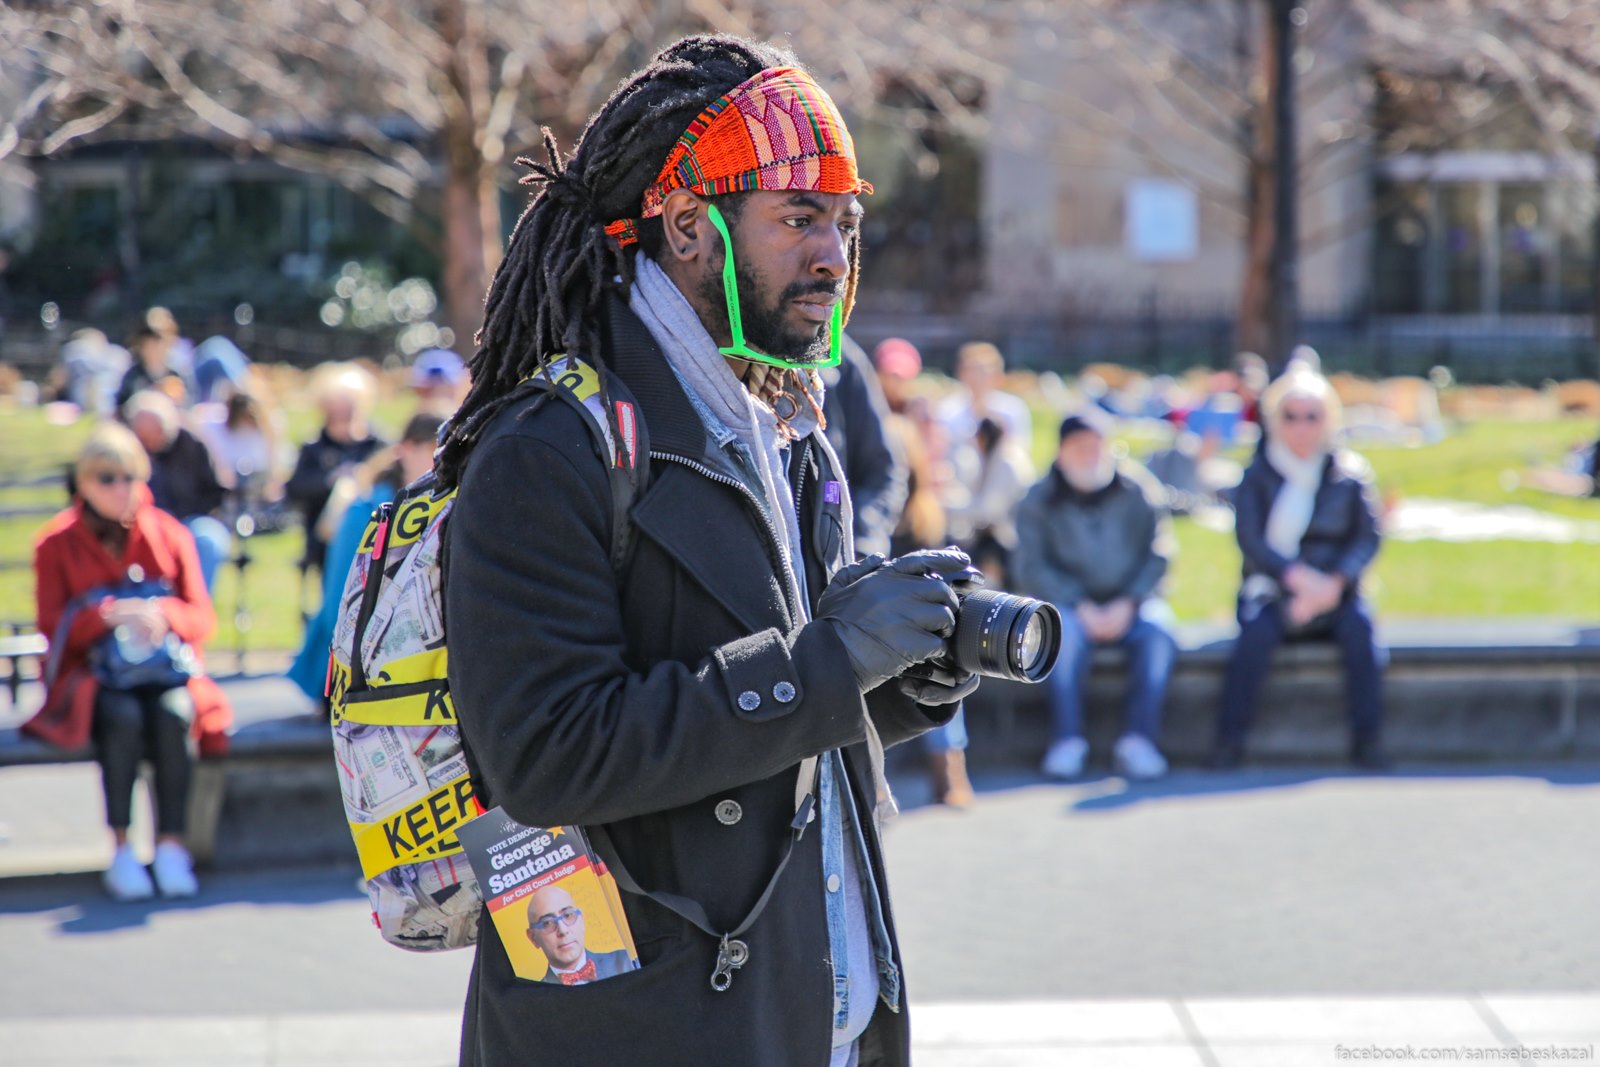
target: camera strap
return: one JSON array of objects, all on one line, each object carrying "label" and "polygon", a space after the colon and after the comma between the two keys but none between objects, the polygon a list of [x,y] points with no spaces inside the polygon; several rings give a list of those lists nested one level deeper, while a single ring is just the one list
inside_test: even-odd
[{"label": "camera strap", "polygon": [[769,902],[806,828],[815,817],[819,757],[813,756],[802,761],[797,772],[795,791],[795,813],[782,856],[755,903],[740,922],[730,930],[719,932],[700,903],[683,895],[643,888],[628,870],[606,829],[598,824],[585,828],[622,890],[651,899],[719,942],[717,961],[709,983],[716,992],[726,991],[731,984],[733,973],[749,959],[749,945],[738,938],[753,926]]}]

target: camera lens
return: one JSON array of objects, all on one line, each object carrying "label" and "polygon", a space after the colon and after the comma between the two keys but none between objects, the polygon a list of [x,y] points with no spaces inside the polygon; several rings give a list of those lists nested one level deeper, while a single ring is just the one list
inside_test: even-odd
[{"label": "camera lens", "polygon": [[1033,683],[1041,681],[1048,675],[1060,653],[1062,630],[1060,612],[1050,603],[997,591],[981,590],[962,597],[952,648],[956,665],[963,670],[983,675]]},{"label": "camera lens", "polygon": [[1044,649],[1044,625],[1036,613],[1029,617],[1025,627],[1019,653],[1019,664],[1025,673],[1033,669]]}]

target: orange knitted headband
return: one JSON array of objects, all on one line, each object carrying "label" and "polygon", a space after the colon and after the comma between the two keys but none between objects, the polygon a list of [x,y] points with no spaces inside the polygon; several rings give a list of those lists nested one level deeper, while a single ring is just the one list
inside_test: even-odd
[{"label": "orange knitted headband", "polygon": [[[705,196],[752,190],[805,190],[829,193],[871,193],[873,187],[858,176],[852,139],[832,99],[809,75],[799,69],[785,67],[763,70],[708,106],[690,125],[671,150],[656,181],[645,190],[640,219],[659,216],[668,193],[682,187]],[[624,219],[611,222],[604,229],[624,247],[638,240],[637,219]]]}]

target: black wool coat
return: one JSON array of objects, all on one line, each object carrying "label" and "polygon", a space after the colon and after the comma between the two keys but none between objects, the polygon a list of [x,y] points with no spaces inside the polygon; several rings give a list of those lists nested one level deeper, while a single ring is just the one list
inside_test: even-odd
[{"label": "black wool coat", "polygon": [[[779,861],[793,815],[799,762],[842,746],[858,811],[873,810],[863,715],[870,713],[886,745],[900,742],[948,720],[956,709],[921,707],[887,684],[863,700],[843,648],[827,623],[799,625],[781,577],[779,550],[763,512],[727,468],[649,333],[621,301],[612,300],[603,358],[634,394],[650,437],[650,478],[631,508],[634,547],[620,583],[610,560],[612,509],[606,470],[579,415],[564,403],[518,403],[499,414],[469,457],[450,522],[444,569],[450,682],[481,800],[530,825],[603,824],[638,885],[699,901],[719,930],[743,920]],[[533,1064],[822,1067],[829,1061],[833,999],[818,823],[811,824],[747,941],[751,956],[725,993],[711,990],[717,942],[666,908],[640,895],[622,895],[643,968],[584,986],[558,987],[518,979],[485,917],[467,997],[461,1063],[478,1067]],[[813,599],[844,560],[841,514],[824,486],[844,475],[830,468],[813,435],[789,448]],[[904,984],[898,1013],[879,1003],[869,1037],[893,1065],[909,1063]],[[888,891],[878,836],[869,831],[870,872],[887,907]]]}]

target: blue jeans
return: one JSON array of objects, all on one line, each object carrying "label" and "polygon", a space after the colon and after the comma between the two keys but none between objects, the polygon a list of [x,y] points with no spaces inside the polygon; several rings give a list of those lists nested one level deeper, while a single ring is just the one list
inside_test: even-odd
[{"label": "blue jeans", "polygon": [[927,752],[934,755],[940,755],[951,750],[964,751],[968,744],[968,736],[965,724],[963,706],[948,723],[930,730],[923,734],[923,743]]},{"label": "blue jeans", "polygon": [[[1129,684],[1122,734],[1136,734],[1154,743],[1158,740],[1165,692],[1176,659],[1177,644],[1172,634],[1172,613],[1166,603],[1157,597],[1143,601],[1129,630],[1119,639],[1104,645],[1126,651]],[[1063,639],[1061,656],[1046,682],[1054,727],[1054,742],[1082,736],[1082,703],[1096,645],[1090,638],[1071,606],[1059,606],[1063,613]]]},{"label": "blue jeans", "polygon": [[[1241,604],[1240,630],[1225,676],[1217,739],[1220,747],[1242,746],[1254,719],[1261,687],[1269,673],[1273,652],[1288,636],[1278,603],[1265,604],[1253,617],[1246,618]],[[1382,722],[1381,666],[1384,656],[1376,642],[1372,620],[1365,602],[1358,596],[1350,596],[1334,611],[1324,630],[1310,636],[1333,640],[1339,646],[1345,672],[1347,709],[1353,737],[1358,742],[1376,741]]]},{"label": "blue jeans", "polygon": [[206,515],[195,515],[183,520],[183,524],[191,533],[195,541],[200,568],[208,594],[213,589],[214,577],[219,566],[226,559],[231,547],[231,535],[226,525],[216,518]]}]

